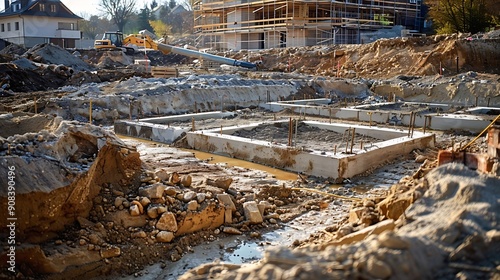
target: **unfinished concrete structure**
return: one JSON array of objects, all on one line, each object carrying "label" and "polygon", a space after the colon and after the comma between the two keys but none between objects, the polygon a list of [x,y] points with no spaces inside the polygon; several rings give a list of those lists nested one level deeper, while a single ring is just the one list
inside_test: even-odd
[{"label": "unfinished concrete structure", "polygon": [[[199,34],[205,46],[221,49],[261,49],[298,46],[308,46],[322,44],[349,44],[370,41],[372,37],[382,37],[374,33],[378,30],[389,29],[400,25],[404,30],[420,31],[422,22],[421,11],[422,0],[354,0],[336,1],[316,0],[312,1],[300,0],[275,0],[253,1],[233,0],[227,1],[205,0],[198,0],[193,3],[195,29]],[[362,34],[371,34],[374,36],[362,37]],[[401,28],[397,36],[401,36]]]}]

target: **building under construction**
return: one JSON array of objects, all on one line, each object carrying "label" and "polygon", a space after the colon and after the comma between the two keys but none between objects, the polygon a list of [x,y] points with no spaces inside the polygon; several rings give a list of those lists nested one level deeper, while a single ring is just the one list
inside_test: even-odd
[{"label": "building under construction", "polygon": [[406,32],[420,32],[422,23],[421,12],[422,0],[347,0],[341,1],[329,0],[221,0],[200,0],[195,2],[193,6],[195,31],[200,34],[200,40],[203,46],[219,49],[259,49],[326,44],[350,44],[368,42],[363,39],[363,34],[374,34],[378,31],[399,26]]}]

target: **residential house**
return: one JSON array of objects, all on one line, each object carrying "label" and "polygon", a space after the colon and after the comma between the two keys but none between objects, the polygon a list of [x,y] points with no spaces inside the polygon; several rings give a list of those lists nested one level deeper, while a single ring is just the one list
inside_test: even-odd
[{"label": "residential house", "polygon": [[5,0],[5,7],[4,11],[0,12],[0,38],[13,43],[29,48],[41,43],[52,43],[60,46],[64,48],[72,48],[76,47],[76,41],[81,38],[81,33],[78,28],[78,22],[81,18],[68,9],[60,0]]},{"label": "residential house", "polygon": [[397,29],[400,33],[417,32],[421,31],[423,19],[421,14],[422,0],[223,0],[195,0],[193,4],[195,32],[199,35],[199,47],[210,47],[218,49],[260,49],[327,44],[352,44],[368,42],[366,34],[371,34],[369,39],[385,30],[390,30],[391,35]]}]

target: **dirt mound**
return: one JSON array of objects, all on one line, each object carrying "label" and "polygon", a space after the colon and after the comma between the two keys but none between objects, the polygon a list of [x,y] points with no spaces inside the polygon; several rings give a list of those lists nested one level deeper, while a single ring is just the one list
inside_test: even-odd
[{"label": "dirt mound", "polygon": [[[1,176],[0,183],[7,186],[7,172],[10,168],[15,168],[16,218],[20,221],[17,226],[18,230],[17,241],[39,242],[53,237],[55,233],[76,221],[77,217],[87,217],[92,205],[92,201],[104,184],[114,184],[118,188],[134,181],[134,175],[141,166],[138,154],[128,147],[115,136],[99,127],[64,121],[59,118],[54,119],[47,115],[45,120],[41,115],[29,116],[19,116],[7,115],[2,121],[5,127],[11,128],[10,135],[3,135],[0,151],[2,158],[0,172]],[[7,189],[3,188],[0,194],[0,204],[7,209]],[[1,214],[2,219],[7,220],[7,210]],[[5,227],[1,231],[2,237],[8,234]],[[18,123],[13,127],[7,123]]]},{"label": "dirt mound", "polygon": [[[421,198],[416,200],[396,222],[391,219],[369,226],[360,231],[343,236],[343,240],[351,239],[354,244],[339,246],[339,241],[332,241],[295,250],[281,247],[266,251],[263,260],[257,264],[244,266],[214,263],[203,265],[188,272],[181,279],[340,279],[430,279],[434,278],[449,279],[464,277],[471,279],[485,279],[499,276],[498,264],[500,257],[497,253],[499,249],[500,232],[497,228],[500,220],[494,213],[500,213],[500,208],[497,199],[500,195],[500,178],[477,174],[460,164],[451,164],[437,168],[429,173],[415,188],[426,191]],[[346,231],[347,227],[343,227],[339,231]],[[399,229],[393,230],[396,225],[400,225]]]},{"label": "dirt mound", "polygon": [[71,54],[67,51],[56,45],[50,44],[40,44],[33,47],[24,53],[23,56],[33,61],[41,63],[48,64],[64,65],[70,67],[76,71],[90,71],[95,70],[91,66],[83,61],[78,57]]},{"label": "dirt mound", "polygon": [[16,44],[11,44],[4,48],[5,49],[0,50],[0,54],[11,55],[9,56],[15,57],[16,55],[20,55],[19,56],[25,53],[26,51],[27,50],[23,47]]}]

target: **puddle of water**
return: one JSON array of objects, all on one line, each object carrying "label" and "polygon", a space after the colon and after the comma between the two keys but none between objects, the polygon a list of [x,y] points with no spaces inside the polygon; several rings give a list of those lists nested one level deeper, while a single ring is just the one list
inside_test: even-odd
[{"label": "puddle of water", "polygon": [[209,159],[209,163],[224,163],[230,166],[236,166],[251,169],[259,170],[264,171],[271,174],[275,176],[276,179],[281,180],[297,180],[297,174],[290,172],[285,171],[267,166],[246,161],[238,159],[217,155],[199,151],[186,149],[181,149],[184,151],[188,151],[194,153],[195,157],[201,160],[205,160]]},{"label": "puddle of water", "polygon": [[[297,174],[274,168],[267,166],[246,161],[224,156],[212,154],[204,152],[188,149],[180,149],[180,150],[193,153],[197,159],[202,160],[206,160],[211,159],[207,162],[214,164],[219,163],[223,163],[229,166],[235,166],[239,167],[264,171],[275,176],[276,179],[281,180],[292,180],[292,181],[297,179]],[[167,144],[128,136],[116,134],[122,139],[132,140],[140,142],[151,144],[160,144],[168,146]]]},{"label": "puddle of water", "polygon": [[230,254],[225,256],[223,260],[234,264],[238,264],[247,263],[248,261],[261,259],[264,249],[265,248],[254,242],[246,242],[238,247]]}]

